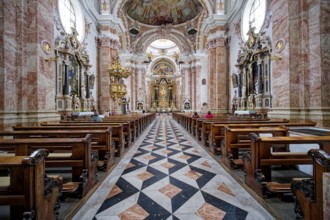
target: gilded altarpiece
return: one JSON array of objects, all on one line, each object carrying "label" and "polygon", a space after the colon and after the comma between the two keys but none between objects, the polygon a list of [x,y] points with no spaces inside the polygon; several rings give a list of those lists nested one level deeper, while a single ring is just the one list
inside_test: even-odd
[{"label": "gilded altarpiece", "polygon": [[56,39],[55,44],[55,53],[56,57],[55,61],[56,69],[56,109],[60,114],[62,119],[66,119],[71,116],[73,111],[79,112],[86,111],[90,111],[94,103],[94,98],[91,93],[94,86],[95,76],[89,74],[89,69],[91,66],[89,61],[89,57],[84,47],[80,43],[77,38],[77,34],[74,29],[71,34],[62,33],[61,36]]},{"label": "gilded altarpiece", "polygon": [[153,73],[150,91],[151,91],[152,95],[151,111],[156,112],[154,111],[160,112],[177,111],[176,104],[176,96],[175,98],[176,90],[176,80],[174,74],[175,70],[171,63],[166,60],[162,60],[154,65],[152,69]]},{"label": "gilded altarpiece", "polygon": [[232,75],[233,88],[237,88],[237,110],[244,110],[255,111],[260,117],[267,118],[267,113],[271,107],[271,79],[270,75],[271,53],[271,41],[266,37],[264,32],[256,35],[251,28],[248,34],[249,37],[242,50],[239,52],[236,66],[238,70],[237,74]]}]

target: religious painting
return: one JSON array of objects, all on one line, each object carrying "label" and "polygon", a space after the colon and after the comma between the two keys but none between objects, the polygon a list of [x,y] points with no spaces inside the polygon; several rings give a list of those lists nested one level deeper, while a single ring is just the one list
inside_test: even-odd
[{"label": "religious painting", "polygon": [[232,80],[233,88],[237,88],[238,86],[238,78],[237,74],[234,74],[233,72],[232,76]]},{"label": "religious painting", "polygon": [[169,62],[163,61],[159,62],[153,67],[153,74],[156,75],[170,75],[174,74],[174,69],[172,65]]},{"label": "religious painting", "polygon": [[70,95],[75,95],[79,97],[81,96],[81,89],[80,91],[81,85],[81,67],[75,56],[71,56],[70,60],[70,64],[68,68],[69,87]]},{"label": "religious painting", "polygon": [[90,89],[94,89],[95,76],[96,75],[92,74],[89,76],[89,87]]},{"label": "religious painting", "polygon": [[144,24],[152,25],[181,24],[194,18],[200,15],[202,10],[202,6],[198,0],[161,0],[163,1],[155,0],[129,0],[124,4],[124,9],[131,18],[140,22]]}]

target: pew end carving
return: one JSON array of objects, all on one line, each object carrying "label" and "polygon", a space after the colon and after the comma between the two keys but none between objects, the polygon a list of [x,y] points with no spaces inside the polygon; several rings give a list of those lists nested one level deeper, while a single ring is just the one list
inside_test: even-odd
[{"label": "pew end carving", "polygon": [[62,182],[56,178],[47,177],[45,173],[45,159],[49,153],[47,149],[38,149],[29,156],[12,156],[0,157],[0,168],[10,169],[10,180],[9,187],[0,191],[0,205],[10,205],[10,215],[12,219],[45,219],[56,220],[59,213],[60,204],[60,200],[59,200],[62,188]]},{"label": "pew end carving", "polygon": [[330,155],[321,150],[313,149],[308,151],[308,155],[312,157],[313,161],[313,177],[310,179],[305,179],[301,180],[293,181],[291,185],[291,189],[294,195],[295,203],[295,211],[297,219],[323,219],[323,186],[322,177],[324,172],[330,172]]}]

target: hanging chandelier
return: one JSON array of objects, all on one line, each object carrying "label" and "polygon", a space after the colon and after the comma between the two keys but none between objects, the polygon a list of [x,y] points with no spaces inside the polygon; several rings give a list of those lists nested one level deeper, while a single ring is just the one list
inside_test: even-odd
[{"label": "hanging chandelier", "polygon": [[122,101],[121,100],[127,93],[126,86],[122,81],[123,78],[128,78],[131,74],[131,70],[130,68],[126,68],[121,65],[118,54],[114,59],[111,65],[109,65],[108,69],[110,81],[110,95],[114,100],[118,99],[118,101]]},{"label": "hanging chandelier", "polygon": [[131,70],[130,68],[126,68],[121,65],[119,58],[119,56],[116,56],[113,61],[111,65],[110,65],[108,69],[110,78],[111,76],[117,78],[121,79],[122,78],[128,78],[131,74]]}]

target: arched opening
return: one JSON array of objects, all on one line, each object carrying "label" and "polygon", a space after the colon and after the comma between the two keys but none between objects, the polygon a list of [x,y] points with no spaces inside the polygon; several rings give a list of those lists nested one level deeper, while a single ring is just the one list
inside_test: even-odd
[{"label": "arched opening", "polygon": [[176,111],[179,102],[180,92],[180,85],[178,82],[181,76],[179,63],[180,61],[180,52],[179,48],[173,41],[166,39],[159,39],[152,42],[149,46],[146,51],[146,61],[144,62],[147,66],[146,76],[148,84],[147,87],[150,106],[150,112],[169,112]]}]

